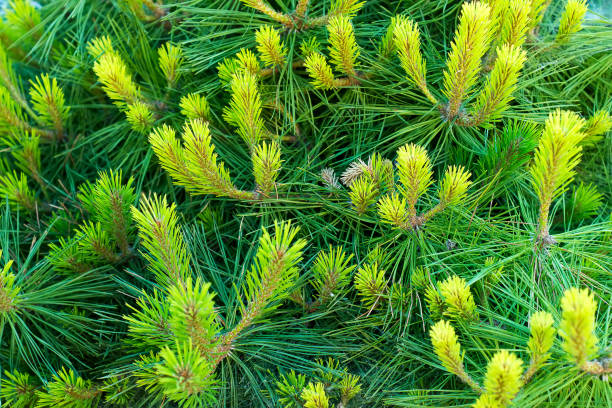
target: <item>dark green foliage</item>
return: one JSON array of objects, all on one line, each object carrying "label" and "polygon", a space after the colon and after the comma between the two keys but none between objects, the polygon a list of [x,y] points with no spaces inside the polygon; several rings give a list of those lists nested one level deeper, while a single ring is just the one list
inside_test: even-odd
[{"label": "dark green foliage", "polygon": [[469,2],[356,0],[307,1],[101,0],[11,0],[0,15],[0,362],[0,405],[10,407],[282,407],[475,406],[513,407],[610,406],[610,297],[612,293],[612,138],[612,72],[610,8],[602,0],[580,1],[491,1],[465,6]]}]

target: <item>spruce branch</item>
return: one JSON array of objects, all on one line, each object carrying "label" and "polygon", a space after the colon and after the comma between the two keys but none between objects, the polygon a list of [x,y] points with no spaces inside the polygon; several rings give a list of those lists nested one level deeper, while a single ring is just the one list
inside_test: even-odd
[{"label": "spruce branch", "polygon": [[378,187],[372,178],[364,175],[357,178],[349,187],[349,197],[358,215],[364,215],[372,205],[376,203],[376,198],[379,193]]},{"label": "spruce branch", "polygon": [[355,287],[363,303],[371,310],[375,308],[379,305],[381,298],[387,294],[388,286],[385,277],[385,270],[379,267],[378,263],[374,262],[374,263],[364,265],[357,270],[354,280]]},{"label": "spruce branch", "polygon": [[594,333],[595,327],[595,315],[597,307],[593,294],[586,289],[571,288],[565,291],[561,301],[562,317],[559,328],[559,334],[563,340],[562,347],[567,354],[568,359],[578,367],[583,369],[588,367],[587,362],[589,358],[593,357],[597,350],[597,343],[598,339]]},{"label": "spruce branch", "polygon": [[[19,301],[18,297],[21,288],[15,284],[16,276],[12,273],[10,271],[13,261],[9,259],[4,265],[0,274],[0,312],[2,319],[5,315],[12,314],[16,309]],[[0,249],[0,256],[2,255],[2,251]]]},{"label": "spruce branch", "polygon": [[131,75],[128,71],[127,67],[121,57],[114,53],[106,53],[100,56],[94,63],[93,69],[108,97],[114,101],[120,107],[130,104],[135,104],[141,101],[140,89],[133,80]]},{"label": "spruce branch", "polygon": [[97,406],[102,391],[95,387],[90,380],[85,380],[77,374],[71,369],[62,368],[60,371],[53,375],[53,379],[47,384],[45,389],[38,392],[38,396],[37,407],[44,408],[51,408],[59,406],[72,406],[82,408],[92,408]]},{"label": "spruce branch", "polygon": [[605,110],[598,110],[586,122],[583,131],[586,136],[582,141],[582,145],[591,146],[602,140],[604,135],[612,129],[612,116]]},{"label": "spruce branch", "polygon": [[302,258],[302,250],[307,243],[303,239],[295,240],[300,228],[292,226],[289,221],[274,224],[274,236],[270,235],[266,229],[262,229],[262,235],[259,241],[259,246],[253,263],[247,274],[241,290],[244,301],[240,306],[241,321],[221,339],[221,343],[215,352],[217,364],[231,351],[233,341],[248,327],[263,316],[278,307],[280,301],[290,296],[290,289],[294,284],[298,274],[298,264]]},{"label": "spruce branch", "polygon": [[30,212],[34,212],[38,203],[33,192],[28,185],[28,181],[26,175],[21,172],[13,171],[0,175],[0,194],[4,197],[11,203]]},{"label": "spruce branch", "polygon": [[135,102],[137,103],[127,105],[126,118],[128,122],[135,131],[145,134],[149,132],[154,123],[155,120],[152,112],[147,104],[140,102]]},{"label": "spruce branch", "polygon": [[533,0],[530,5],[529,18],[529,27],[532,31],[536,29],[540,24],[549,5],[552,0]]},{"label": "spruce branch", "polygon": [[478,314],[475,303],[468,284],[464,279],[454,275],[439,284],[439,291],[446,304],[443,314],[453,319],[468,321],[478,321]]},{"label": "spruce branch", "polygon": [[384,196],[377,202],[377,210],[383,222],[400,229],[407,229],[412,227],[411,218],[410,214],[407,208],[407,203],[405,198],[394,192]]},{"label": "spruce branch", "polygon": [[38,397],[36,392],[37,387],[29,374],[16,371],[5,371],[1,381],[0,392],[0,397],[4,403],[11,407],[18,408],[26,408],[35,406]]},{"label": "spruce branch", "polygon": [[112,245],[110,235],[104,230],[99,222],[94,223],[90,221],[82,225],[74,238],[78,243],[78,247],[84,253],[85,257],[91,257],[98,258],[107,263],[112,264],[117,262],[121,259],[120,255],[116,254]]},{"label": "spruce branch", "polygon": [[439,191],[439,203],[433,208],[423,215],[423,221],[426,222],[435,215],[441,212],[449,206],[456,205],[463,201],[467,195],[467,191],[472,183],[469,179],[471,177],[471,173],[467,172],[462,166],[449,166],[444,175]]},{"label": "spruce branch", "polygon": [[418,200],[427,190],[432,183],[432,178],[433,174],[432,167],[427,151],[421,146],[413,144],[406,144],[398,149],[397,156],[397,167],[401,186],[400,191],[402,195],[406,200],[408,204],[408,214],[413,225],[416,225],[416,205]]},{"label": "spruce branch", "polygon": [[300,19],[304,18],[308,9],[309,1],[310,0],[298,0],[295,11],[295,14],[298,19]]},{"label": "spruce branch", "polygon": [[444,94],[448,99],[448,105],[445,109],[446,118],[450,120],[458,116],[463,102],[469,94],[476,82],[481,66],[481,60],[488,49],[492,34],[491,30],[490,7],[480,1],[463,3],[459,24],[454,37],[444,73]]},{"label": "spruce branch", "polygon": [[197,119],[207,122],[210,118],[210,109],[209,104],[205,96],[203,95],[193,93],[189,93],[181,98],[179,105],[181,109],[181,114],[185,116],[188,119]]},{"label": "spruce branch", "polygon": [[13,101],[17,103],[21,108],[27,112],[29,116],[43,124],[42,120],[35,113],[29,105],[25,97],[17,85],[17,77],[12,68],[12,62],[9,58],[3,45],[0,43],[0,87],[4,87],[9,93]]},{"label": "spruce branch", "polygon": [[78,195],[79,199],[83,202],[84,206],[93,214],[95,220],[99,221],[103,229],[109,233],[117,244],[122,255],[127,255],[130,251],[129,246],[129,242],[133,232],[132,217],[130,208],[136,199],[136,195],[132,186],[133,182],[133,178],[129,178],[127,182],[123,185],[122,178],[122,172],[111,170],[107,172],[101,172],[98,179],[94,185],[86,185]]},{"label": "spruce branch", "polygon": [[168,347],[163,348],[159,354],[161,362],[156,368],[156,381],[159,385],[163,393],[169,400],[177,402],[182,406],[187,407],[210,406],[216,402],[216,391],[218,382],[214,376],[214,369],[209,361],[202,357],[198,349],[192,345],[190,340],[182,343],[178,342],[176,346],[172,349]]},{"label": "spruce branch", "polygon": [[262,0],[240,0],[247,6],[257,10],[273,19],[287,28],[293,28],[294,24],[291,17],[283,13],[278,12],[272,8],[269,4]]},{"label": "spruce branch", "polygon": [[328,63],[326,58],[322,54],[314,52],[309,55],[304,62],[307,71],[312,79],[311,83],[317,88],[328,90],[337,88],[341,86],[339,80],[335,78],[331,67]]},{"label": "spruce branch", "polygon": [[503,22],[499,38],[497,43],[501,45],[513,46],[519,49],[524,43],[529,26],[530,0],[511,0],[509,3],[509,9]]},{"label": "spruce branch", "polygon": [[312,283],[316,295],[316,299],[311,306],[312,309],[331,301],[342,293],[351,281],[351,274],[355,267],[349,264],[353,258],[353,254],[348,255],[343,251],[342,247],[333,247],[329,246],[328,250],[319,252],[312,267],[313,280]]},{"label": "spruce branch", "polygon": [[303,401],[304,408],[329,408],[329,399],[325,391],[324,383],[318,382],[314,383],[310,382],[302,391],[300,396]]},{"label": "spruce branch", "polygon": [[187,278],[172,286],[168,290],[168,297],[170,305],[170,322],[175,338],[184,344],[191,343],[203,356],[209,355],[218,343],[217,334],[220,330],[217,320],[217,315],[214,309],[213,294],[209,292],[210,284],[197,279],[194,283],[189,275]]}]

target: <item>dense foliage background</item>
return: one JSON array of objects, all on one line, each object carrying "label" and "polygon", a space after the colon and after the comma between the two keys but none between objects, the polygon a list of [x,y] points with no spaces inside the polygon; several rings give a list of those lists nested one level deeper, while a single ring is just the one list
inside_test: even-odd
[{"label": "dense foliage background", "polygon": [[[504,91],[510,96],[493,118],[470,124],[470,115],[494,70],[495,44],[502,32],[467,45],[466,57],[484,42],[483,54],[475,58],[475,83],[454,117],[449,112],[449,85],[470,67],[447,64],[460,36],[463,1],[311,1],[301,19],[298,1],[214,0],[164,1],[140,0],[9,0],[0,23],[0,189],[2,193],[0,303],[1,402],[9,407],[178,406],[337,406],[472,406],[482,392],[481,407],[610,407],[612,260],[611,173],[612,47],[611,9],[608,2],[591,0],[576,30],[567,30],[567,2],[489,0],[490,10],[543,7],[541,22],[528,25],[509,65],[518,64],[520,48],[525,52],[517,83]],[[523,370],[534,364],[534,326],[529,320],[537,311],[550,313],[556,333],[544,330],[541,339],[555,338],[533,377],[516,379],[516,360],[504,354],[497,378],[491,363],[502,349],[523,360]],[[406,69],[415,54],[401,55],[396,14],[417,22],[430,99]],[[415,206],[419,215],[447,201],[426,219],[409,219],[397,203],[389,204],[404,224],[383,215],[380,202],[409,195],[409,178],[431,179]],[[432,343],[431,329],[440,320],[451,322],[440,342],[453,347],[452,330],[461,346],[462,369],[453,366]],[[327,57],[336,79],[325,87],[314,72],[313,54]],[[464,195],[443,184],[448,166],[461,166],[470,180],[455,184]],[[403,171],[418,161],[430,163],[431,176]],[[542,196],[556,179],[559,183],[542,219]],[[464,17],[466,26],[483,27],[478,15]],[[575,112],[554,128],[558,110]],[[398,153],[408,143],[425,150]],[[589,289],[572,298],[569,288]],[[546,133],[561,135],[546,146]],[[480,385],[466,385],[465,372]],[[345,68],[353,57],[354,71]]]}]

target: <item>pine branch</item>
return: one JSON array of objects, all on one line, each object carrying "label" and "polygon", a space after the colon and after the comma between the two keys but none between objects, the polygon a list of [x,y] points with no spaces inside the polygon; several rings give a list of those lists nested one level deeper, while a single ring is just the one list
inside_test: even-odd
[{"label": "pine branch", "polygon": [[475,84],[481,67],[481,60],[488,49],[492,34],[491,30],[490,9],[486,4],[477,1],[470,3],[464,3],[462,9],[458,27],[455,33],[455,37],[451,45],[451,51],[447,59],[446,68],[444,72],[444,94],[449,100],[446,110],[446,116],[449,120],[458,116],[463,102]]},{"label": "pine branch", "polygon": [[150,143],[163,168],[168,172],[176,184],[183,186],[190,193],[196,195],[213,194],[217,196],[225,196],[238,199],[255,199],[254,193],[240,190],[233,185],[230,179],[229,173],[225,168],[223,163],[217,163],[217,155],[214,151],[214,146],[211,142],[208,125],[200,120],[192,119],[185,123],[183,131],[184,148],[176,137],[174,130],[165,125],[154,130],[149,136]]},{"label": "pine branch", "polygon": [[157,278],[158,282],[166,286],[172,283],[184,283],[190,274],[190,258],[179,227],[175,204],[168,204],[165,196],[154,195],[150,198],[143,196],[138,210],[135,206],[131,208],[132,215],[138,226],[139,234],[143,245],[147,252],[141,252],[146,260],[150,268]]},{"label": "pine branch", "polygon": [[536,150],[534,161],[530,169],[532,184],[540,202],[537,239],[545,244],[554,242],[549,234],[548,219],[549,211],[552,201],[566,190],[567,186],[573,179],[576,167],[580,161],[581,155],[581,148],[579,144],[585,135],[581,131],[584,127],[585,121],[572,112],[557,110],[549,115]]}]

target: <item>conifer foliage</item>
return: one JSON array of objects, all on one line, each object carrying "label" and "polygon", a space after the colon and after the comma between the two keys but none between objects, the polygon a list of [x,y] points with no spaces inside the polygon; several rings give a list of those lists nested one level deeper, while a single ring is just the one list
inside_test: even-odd
[{"label": "conifer foliage", "polygon": [[477,408],[612,407],[611,374],[612,221],[610,163],[612,152],[611,10],[602,0],[414,0],[169,1],[163,0],[7,0],[0,5],[0,407],[141,408],[267,407],[318,408],[471,406]]}]

